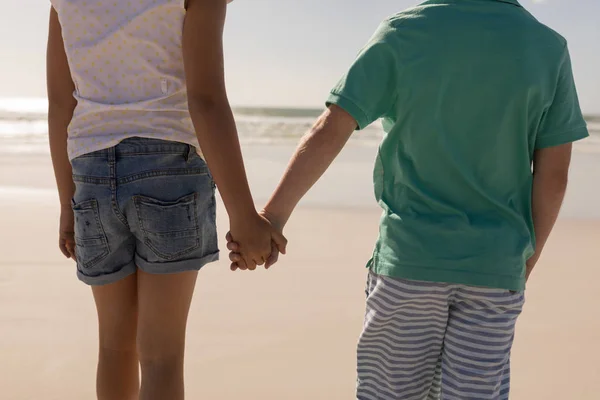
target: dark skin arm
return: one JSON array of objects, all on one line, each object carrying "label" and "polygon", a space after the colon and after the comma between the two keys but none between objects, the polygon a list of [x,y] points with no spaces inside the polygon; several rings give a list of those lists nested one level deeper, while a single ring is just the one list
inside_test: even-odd
[{"label": "dark skin arm", "polygon": [[61,28],[56,11],[52,8],[50,14],[49,32],[47,48],[47,88],[49,105],[48,114],[50,150],[58,189],[61,208],[59,235],[59,248],[66,257],[75,259],[74,227],[71,203],[75,189],[72,177],[72,171],[67,152],[67,128],[71,121],[76,104],[74,96],[75,86],[72,79],[65,51]]},{"label": "dark skin arm", "polygon": [[227,0],[189,0],[187,4],[187,13],[183,31],[183,52],[186,75],[190,113],[197,133],[198,140],[222,197],[230,219],[230,230],[232,235],[239,244],[243,259],[248,269],[255,269],[256,265],[262,265],[271,253],[271,245],[273,241],[280,251],[285,252],[286,240],[268,221],[257,213],[254,204],[247,180],[236,127],[226,92],[224,76],[223,44],[222,39],[226,13]]},{"label": "dark skin arm", "polygon": [[528,279],[540,257],[557,219],[566,193],[572,149],[572,143],[538,150],[534,153],[532,205],[534,227],[536,238],[536,251],[533,257],[527,261],[526,275]]}]

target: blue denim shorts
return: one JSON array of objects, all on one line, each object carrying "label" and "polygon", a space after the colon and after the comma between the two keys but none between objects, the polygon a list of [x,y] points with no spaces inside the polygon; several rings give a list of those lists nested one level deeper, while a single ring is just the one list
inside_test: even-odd
[{"label": "blue denim shorts", "polygon": [[206,264],[217,260],[219,256],[216,223],[215,184],[205,162],[197,153],[194,147],[186,144],[153,139],[129,138],[113,147],[84,155],[72,160],[73,176],[76,187],[73,203],[78,278],[89,285],[103,285],[113,283],[134,273],[137,268],[152,274],[165,274],[199,270]]}]

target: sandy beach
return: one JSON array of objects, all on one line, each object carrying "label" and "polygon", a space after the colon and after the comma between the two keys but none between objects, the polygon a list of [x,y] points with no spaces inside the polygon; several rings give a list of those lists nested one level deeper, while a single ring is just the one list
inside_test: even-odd
[{"label": "sandy beach", "polygon": [[[353,398],[355,374],[355,344],[361,329],[364,306],[365,264],[370,255],[377,232],[379,212],[369,188],[373,150],[349,148],[299,209],[285,230],[290,242],[289,255],[271,270],[237,274],[229,271],[226,251],[219,262],[208,266],[201,272],[190,316],[187,361],[187,399],[332,400]],[[0,398],[10,400],[93,400],[97,338],[95,312],[89,289],[75,278],[75,266],[61,255],[56,247],[58,209],[49,157],[45,155],[18,156],[5,154],[0,161],[0,210],[2,254],[0,261]],[[576,154],[570,189],[564,213],[528,288],[526,309],[518,325],[513,357],[513,400],[594,400],[598,397],[597,384],[600,380],[600,319],[596,308],[600,305],[600,256],[600,226],[597,185],[600,168],[597,154]],[[262,202],[278,179],[292,148],[256,146],[245,149],[251,182],[257,201]],[[223,207],[219,209],[219,233],[222,238],[228,229]]]}]

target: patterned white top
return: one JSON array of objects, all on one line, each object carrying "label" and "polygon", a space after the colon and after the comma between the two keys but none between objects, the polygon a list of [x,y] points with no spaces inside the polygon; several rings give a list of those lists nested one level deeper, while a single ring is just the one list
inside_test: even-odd
[{"label": "patterned white top", "polygon": [[198,143],[189,113],[182,55],[182,35],[185,12],[185,0],[51,0],[61,23],[66,52],[75,87],[76,109],[68,130],[68,149],[70,160],[84,154],[114,146],[124,139],[135,136],[183,142],[199,148]]}]

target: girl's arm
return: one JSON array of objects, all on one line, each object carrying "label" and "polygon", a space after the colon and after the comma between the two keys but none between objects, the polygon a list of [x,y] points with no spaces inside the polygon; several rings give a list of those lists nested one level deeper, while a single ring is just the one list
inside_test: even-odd
[{"label": "girl's arm", "polygon": [[47,87],[49,106],[48,110],[49,136],[51,155],[58,189],[61,208],[61,217],[59,246],[65,256],[74,258],[74,246],[71,201],[75,190],[74,185],[71,166],[67,152],[67,129],[72,117],[76,105],[76,101],[73,95],[75,88],[70,72],[64,46],[61,28],[56,11],[52,8],[50,14],[49,32],[47,50]]},{"label": "girl's arm", "polygon": [[183,34],[183,54],[186,73],[189,106],[191,115],[204,156],[217,184],[230,218],[231,234],[241,247],[241,253],[250,269],[254,269],[255,264],[262,264],[271,253],[271,240],[275,242],[280,250],[285,251],[286,239],[264,219],[257,214],[247,180],[237,132],[232,112],[227,97],[224,78],[224,68],[222,38],[225,20],[227,0],[189,0]]},{"label": "girl's arm", "polygon": [[47,88],[49,105],[48,114],[50,148],[59,194],[61,207],[71,208],[71,202],[74,192],[74,186],[71,167],[67,153],[67,128],[71,121],[76,104],[76,100],[73,95],[75,88],[71,75],[64,47],[61,28],[56,11],[52,8],[50,15],[50,25],[47,52]]}]

